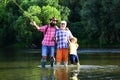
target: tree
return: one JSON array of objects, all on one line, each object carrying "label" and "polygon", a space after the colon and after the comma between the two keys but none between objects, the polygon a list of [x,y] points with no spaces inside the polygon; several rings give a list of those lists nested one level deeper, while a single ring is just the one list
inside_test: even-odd
[{"label": "tree", "polygon": [[[61,21],[61,13],[58,8],[59,4],[58,5],[58,0],[26,0],[2,0],[0,4],[1,4],[0,7],[0,20],[5,22],[0,22],[2,26],[1,28],[0,26],[0,46],[5,45],[5,46],[12,45],[14,46],[14,44],[18,46],[21,45],[24,47],[28,46],[32,44],[36,44],[39,40],[39,44],[40,43],[43,35],[39,33],[30,25],[30,21],[34,21],[33,20],[37,22],[37,24],[41,26],[42,25],[47,24],[49,23],[49,19],[54,16],[60,21]],[[15,34],[10,34],[13,33]],[[7,41],[8,40],[10,41]]]},{"label": "tree", "polygon": [[40,18],[43,22],[43,24],[49,23],[50,18],[55,16],[59,21],[61,20],[60,13],[57,9],[48,5],[49,6],[43,6],[41,10],[42,10],[40,16]]}]

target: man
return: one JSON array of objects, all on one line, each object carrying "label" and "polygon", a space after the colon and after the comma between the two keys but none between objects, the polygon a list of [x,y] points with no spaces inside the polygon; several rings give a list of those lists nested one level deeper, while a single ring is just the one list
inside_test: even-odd
[{"label": "man", "polygon": [[54,60],[55,46],[54,38],[55,36],[55,32],[57,28],[56,23],[59,21],[54,17],[50,19],[50,24],[48,25],[46,25],[39,27],[34,21],[30,23],[32,25],[36,27],[38,31],[40,31],[44,33],[44,37],[42,41],[42,54],[41,65],[44,69],[45,67],[46,62],[47,54],[50,53],[50,60],[51,66],[52,68],[54,64]]},{"label": "man", "polygon": [[63,59],[64,63],[64,66],[67,67],[68,63],[68,44],[69,38],[70,40],[73,36],[69,29],[67,27],[66,29],[67,23],[66,21],[61,21],[60,27],[61,28],[56,31],[56,37],[55,35],[56,39],[57,47],[57,51],[56,58],[57,66],[59,66]]}]

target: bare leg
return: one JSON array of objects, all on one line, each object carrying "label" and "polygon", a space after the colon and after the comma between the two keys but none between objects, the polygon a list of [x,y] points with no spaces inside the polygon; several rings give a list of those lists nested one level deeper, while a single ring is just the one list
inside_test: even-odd
[{"label": "bare leg", "polygon": [[60,67],[60,62],[57,62],[56,65],[58,67]]},{"label": "bare leg", "polygon": [[54,66],[55,60],[54,56],[51,56],[50,59],[50,64],[52,68]]},{"label": "bare leg", "polygon": [[68,66],[68,62],[64,62],[64,66],[67,67]]}]

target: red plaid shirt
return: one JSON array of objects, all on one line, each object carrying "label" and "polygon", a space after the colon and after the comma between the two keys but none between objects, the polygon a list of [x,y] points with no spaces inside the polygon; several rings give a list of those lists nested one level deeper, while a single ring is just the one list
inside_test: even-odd
[{"label": "red plaid shirt", "polygon": [[[40,31],[44,33],[44,37],[42,41],[42,45],[50,46],[54,46],[55,44],[54,40],[56,28],[54,27],[50,27],[50,25],[44,25],[46,26],[41,26],[38,31]],[[47,31],[45,30],[47,29]],[[49,28],[47,28],[47,27],[48,27]],[[46,34],[45,32],[46,31]]]}]

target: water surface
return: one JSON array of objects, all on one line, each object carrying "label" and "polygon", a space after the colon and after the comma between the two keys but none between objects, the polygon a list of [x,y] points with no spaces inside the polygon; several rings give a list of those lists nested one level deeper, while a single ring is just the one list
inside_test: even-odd
[{"label": "water surface", "polygon": [[[5,52],[0,52],[0,80],[120,80],[120,53],[89,53],[91,54],[85,53],[81,53],[79,54],[80,64],[81,64],[80,68],[75,67],[71,67],[65,68],[64,67],[58,68],[49,68],[51,67],[46,68],[42,68],[38,67],[40,64],[40,60],[41,54],[39,53],[35,53],[30,51],[26,52],[22,51],[21,52],[13,51],[7,51]],[[49,65],[49,62],[46,64]]]}]

